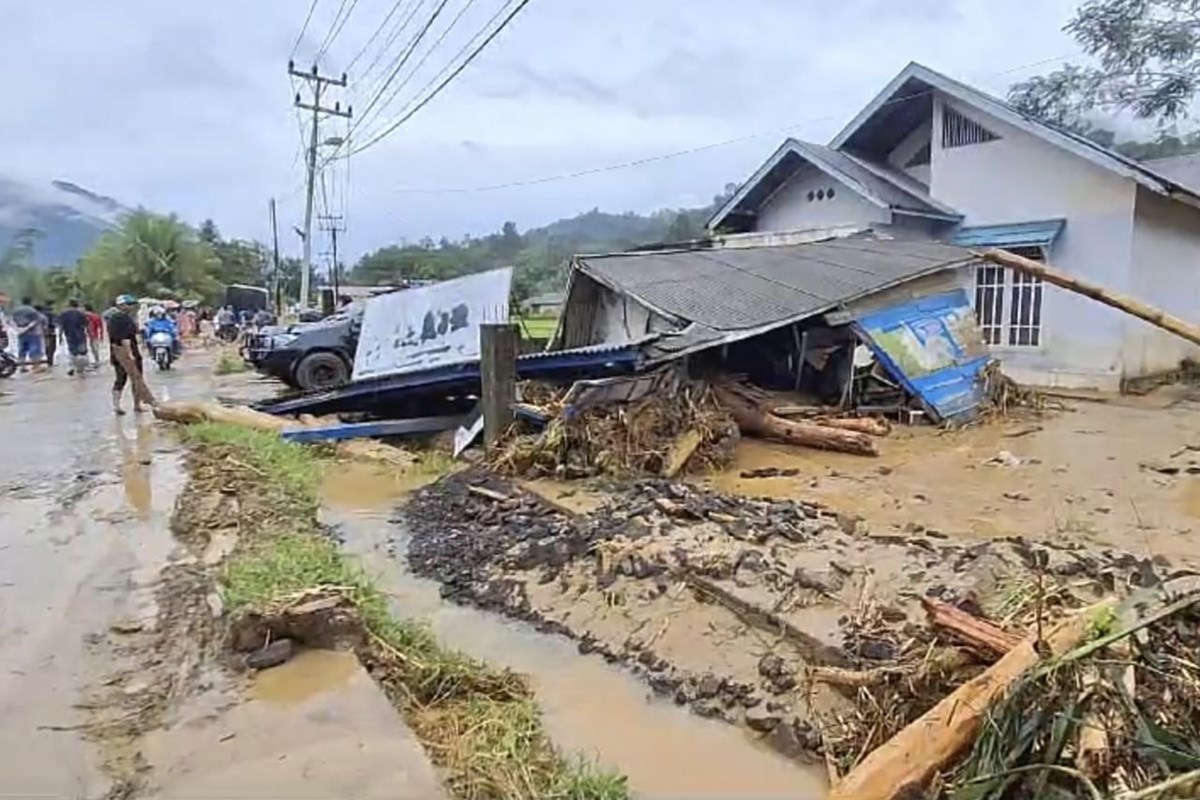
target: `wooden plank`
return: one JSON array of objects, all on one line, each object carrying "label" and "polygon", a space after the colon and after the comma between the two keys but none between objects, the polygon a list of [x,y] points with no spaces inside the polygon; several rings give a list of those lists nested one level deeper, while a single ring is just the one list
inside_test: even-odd
[{"label": "wooden plank", "polygon": [[701,432],[695,429],[689,429],[677,437],[673,443],[662,470],[663,478],[673,478],[681,471],[695,451],[703,441],[703,436]]},{"label": "wooden plank", "polygon": [[516,328],[507,324],[488,323],[480,326],[481,368],[481,405],[483,410],[485,447],[490,449],[496,445],[514,420],[513,404],[516,398],[516,359],[518,352],[519,336]]},{"label": "wooden plank", "polygon": [[1007,653],[1022,641],[1021,636],[1004,630],[990,622],[975,616],[945,602],[931,598],[922,598],[922,605],[927,614],[931,624],[951,633],[957,638],[974,649],[983,653],[1001,656]]}]

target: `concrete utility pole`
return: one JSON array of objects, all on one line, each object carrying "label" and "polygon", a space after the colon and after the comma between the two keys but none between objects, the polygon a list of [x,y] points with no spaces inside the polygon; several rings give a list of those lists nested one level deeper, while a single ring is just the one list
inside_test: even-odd
[{"label": "concrete utility pole", "polygon": [[283,310],[279,269],[280,265],[276,209],[276,202],[273,196],[269,201],[269,211],[272,234],[273,246],[272,294],[274,303],[274,310],[276,315],[282,316]]},{"label": "concrete utility pole", "polygon": [[338,233],[346,231],[342,215],[319,215],[319,222],[322,230],[327,231],[331,234],[332,254],[332,266],[330,272],[330,277],[334,295],[335,308],[340,294],[340,267],[338,259]]},{"label": "concrete utility pole", "polygon": [[344,111],[340,107],[340,102],[336,102],[332,108],[320,105],[325,86],[347,87],[347,78],[345,74],[336,79],[320,75],[317,66],[313,65],[310,72],[298,72],[293,62],[289,60],[288,69],[289,75],[303,79],[309,84],[313,93],[312,104],[303,103],[298,92],[293,103],[296,107],[312,112],[310,140],[307,156],[307,175],[306,198],[303,240],[303,260],[301,277],[300,304],[302,310],[309,308],[310,296],[312,214],[317,163],[320,115],[324,114],[348,118],[353,115],[350,105]]}]

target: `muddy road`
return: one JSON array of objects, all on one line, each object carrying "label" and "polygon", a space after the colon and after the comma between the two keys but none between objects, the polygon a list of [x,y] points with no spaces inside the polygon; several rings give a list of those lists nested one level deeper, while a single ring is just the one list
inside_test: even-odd
[{"label": "muddy road", "polygon": [[[75,380],[61,368],[50,374],[17,376],[0,384],[0,443],[0,640],[0,760],[6,793],[16,796],[101,796],[109,787],[98,759],[79,728],[85,720],[84,697],[109,666],[99,654],[105,642],[140,620],[153,617],[153,585],[173,546],[167,523],[183,476],[175,440],[148,415],[113,416],[110,406],[111,373],[106,369]],[[210,392],[211,361],[199,355],[182,360],[177,371],[149,376],[160,398],[198,397]]]}]

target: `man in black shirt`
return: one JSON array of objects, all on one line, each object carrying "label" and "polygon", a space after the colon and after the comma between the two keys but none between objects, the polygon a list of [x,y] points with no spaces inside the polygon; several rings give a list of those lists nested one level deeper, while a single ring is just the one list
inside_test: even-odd
[{"label": "man in black shirt", "polygon": [[87,317],[80,308],[79,300],[74,299],[68,301],[68,308],[58,316],[58,325],[66,342],[70,358],[70,366],[68,374],[72,375],[77,374],[82,375],[87,358],[88,346],[87,330],[88,324]]},{"label": "man in black shirt", "polygon": [[53,306],[51,302],[47,301],[37,308],[45,318],[44,331],[45,361],[48,367],[53,368],[57,348],[58,336],[57,318],[53,311]]},{"label": "man in black shirt", "polygon": [[[121,399],[125,386],[131,376],[118,357],[118,350],[126,356],[125,361],[133,364],[140,374],[142,370],[142,360],[137,344],[138,329],[134,316],[137,306],[136,298],[129,295],[120,295],[116,301],[116,308],[107,315],[107,330],[110,346],[110,361],[114,370],[114,378],[112,396],[114,413],[121,416],[125,413],[121,406]],[[133,386],[134,412],[143,411],[137,389]]]}]

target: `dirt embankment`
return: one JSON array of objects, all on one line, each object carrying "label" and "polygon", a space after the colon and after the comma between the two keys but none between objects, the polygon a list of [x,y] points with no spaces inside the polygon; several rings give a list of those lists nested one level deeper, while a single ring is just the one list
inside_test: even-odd
[{"label": "dirt embankment", "polygon": [[805,759],[821,753],[821,720],[854,710],[845,696],[823,685],[811,690],[803,681],[808,668],[822,666],[860,669],[892,663],[935,638],[925,624],[922,598],[936,598],[968,608],[1013,612],[1026,606],[1043,552],[1047,604],[1063,605],[1065,588],[1083,598],[1168,577],[1168,570],[1152,561],[1110,551],[1088,551],[1073,545],[1036,545],[1019,537],[993,542],[958,540],[915,524],[902,534],[873,535],[865,522],[807,501],[740,498],[655,479],[612,489],[608,505],[590,513],[573,514],[486,472],[452,475],[418,492],[402,514],[412,537],[407,556],[415,573],[441,581],[444,596],[527,621],[541,630],[577,639],[580,651],[625,664],[659,693],[700,714],[747,726],[784,753]]}]

